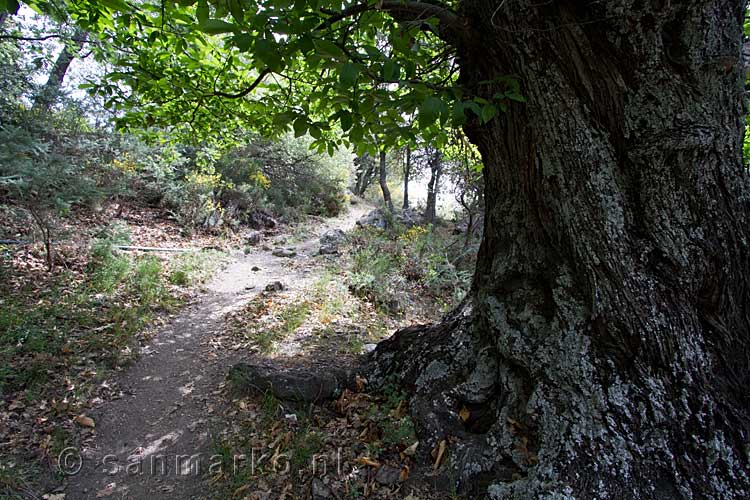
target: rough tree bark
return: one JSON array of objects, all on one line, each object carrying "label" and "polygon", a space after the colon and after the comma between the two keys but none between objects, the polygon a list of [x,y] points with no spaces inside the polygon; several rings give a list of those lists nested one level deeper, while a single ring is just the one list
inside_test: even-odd
[{"label": "rough tree bark", "polygon": [[747,174],[742,168],[743,96],[741,37],[744,2],[724,0],[569,2],[506,2],[499,0],[463,0],[461,13],[474,41],[459,45],[462,86],[489,99],[505,86],[497,77],[516,74],[528,99],[486,125],[468,124],[466,134],[481,151],[485,167],[485,229],[472,290],[463,305],[437,326],[407,328],[378,346],[373,356],[369,378],[375,385],[394,375],[415,390],[410,404],[420,437],[420,452],[426,461],[432,448],[449,436],[450,473],[459,488],[496,498],[724,498],[750,498],[750,372],[750,221]]},{"label": "rough tree bark", "polygon": [[385,204],[388,210],[392,213],[394,212],[394,208],[393,203],[391,197],[390,191],[387,185],[386,155],[385,151],[381,151],[379,158],[379,182]]},{"label": "rough tree bark", "polygon": [[428,182],[426,204],[424,216],[425,220],[431,223],[435,221],[436,217],[437,197],[439,190],[439,184],[443,169],[442,154],[439,150],[433,150],[430,155],[428,162],[430,170],[430,178]]},{"label": "rough tree bark", "polygon": [[405,155],[405,160],[403,172],[404,174],[403,200],[403,204],[402,206],[403,210],[407,210],[409,207],[409,196],[408,187],[410,179],[411,169],[411,151],[410,146],[406,146]]}]

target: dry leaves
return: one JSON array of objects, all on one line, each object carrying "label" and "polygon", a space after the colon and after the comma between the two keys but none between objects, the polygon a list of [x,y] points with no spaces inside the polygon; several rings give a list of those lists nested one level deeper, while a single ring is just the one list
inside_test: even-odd
[{"label": "dry leaves", "polygon": [[432,450],[431,455],[434,459],[433,470],[437,470],[442,463],[446,452],[447,444],[446,440],[441,440],[437,446]]},{"label": "dry leaves", "polygon": [[83,414],[76,416],[74,419],[75,422],[84,427],[93,428],[95,427],[95,423],[93,419]]}]

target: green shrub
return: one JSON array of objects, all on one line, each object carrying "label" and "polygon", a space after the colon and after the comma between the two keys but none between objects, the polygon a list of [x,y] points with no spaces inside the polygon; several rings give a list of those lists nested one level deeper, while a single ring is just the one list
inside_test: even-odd
[{"label": "green shrub", "polygon": [[132,243],[131,233],[126,223],[120,222],[113,222],[108,225],[97,234],[97,239],[101,240],[105,240],[109,242],[113,245],[128,245]]},{"label": "green shrub", "polygon": [[158,304],[162,301],[166,292],[163,282],[162,275],[162,266],[161,262],[157,257],[151,256],[145,256],[138,259],[134,269],[133,278],[133,283],[140,299],[141,303],[145,305]]},{"label": "green shrub", "polygon": [[113,242],[108,239],[95,239],[92,245],[91,258],[88,267],[90,275],[89,284],[93,292],[111,293],[122,283],[131,270],[131,261],[129,257],[115,254],[113,250]]},{"label": "green shrub", "polygon": [[217,171],[236,188],[243,189],[252,194],[258,204],[271,206],[274,212],[288,219],[294,220],[306,214],[334,216],[346,208],[344,192],[352,162],[351,156],[342,151],[331,157],[310,152],[311,139],[306,137],[298,138],[288,135],[274,141],[251,135],[245,139],[245,144],[229,151],[216,164]]},{"label": "green shrub", "polygon": [[462,300],[469,287],[472,274],[470,269],[459,269],[453,263],[449,250],[449,240],[444,231],[439,231],[432,227],[416,227],[406,230],[396,224],[391,230],[385,231],[369,228],[363,228],[355,232],[351,266],[347,280],[353,293],[366,298],[387,312],[396,313],[402,312],[408,303],[410,289],[418,288],[442,300],[447,309]]}]

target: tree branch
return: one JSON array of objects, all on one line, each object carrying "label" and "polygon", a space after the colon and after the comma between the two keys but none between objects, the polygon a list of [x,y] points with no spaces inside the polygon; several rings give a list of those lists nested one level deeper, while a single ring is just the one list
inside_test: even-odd
[{"label": "tree branch", "polygon": [[[368,11],[381,10],[386,12],[398,21],[407,22],[420,22],[420,28],[425,31],[429,31],[450,44],[457,45],[467,41],[470,33],[468,26],[464,19],[454,11],[445,6],[416,0],[384,0],[376,4],[363,3],[354,5],[339,12],[321,8],[322,13],[331,16],[315,29],[318,30],[324,29],[344,19],[355,16]],[[423,22],[431,18],[437,18],[439,22],[436,28]]]},{"label": "tree branch", "polygon": [[271,69],[267,68],[261,72],[252,84],[243,90],[237,93],[227,93],[219,91],[215,91],[206,95],[233,99],[238,99],[246,96],[252,92],[256,88],[261,84],[263,80],[267,75],[271,73]]},{"label": "tree branch", "polygon": [[[382,3],[372,5],[365,3],[355,5],[339,12],[321,8],[322,13],[330,16],[326,21],[317,27],[315,31],[327,28],[344,19],[352,17],[368,11],[381,10],[388,12],[394,19],[407,22],[420,22],[420,29],[432,32],[445,41],[454,45],[461,43],[468,38],[469,31],[464,19],[455,12],[445,6],[413,0],[383,0]],[[206,95],[235,99],[245,97],[261,84],[263,79],[272,72],[269,68],[265,68],[251,85],[237,93],[228,93],[216,91]],[[436,28],[424,23],[429,18],[437,18],[439,22]]]},{"label": "tree branch", "polygon": [[69,37],[69,35],[63,34],[50,34],[45,36],[35,37],[28,37],[17,35],[0,35],[0,40],[32,41],[44,41],[57,38],[62,38],[73,42],[80,43],[87,43],[90,41],[85,37],[82,38],[78,37]]}]

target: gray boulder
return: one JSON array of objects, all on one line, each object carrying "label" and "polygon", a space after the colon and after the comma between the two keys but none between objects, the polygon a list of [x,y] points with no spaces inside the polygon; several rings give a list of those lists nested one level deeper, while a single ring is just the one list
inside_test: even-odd
[{"label": "gray boulder", "polygon": [[321,237],[320,240],[321,245],[319,253],[322,255],[334,255],[339,253],[339,247],[345,238],[345,233],[339,229],[334,229],[325,232]]},{"label": "gray boulder", "polygon": [[361,227],[366,226],[370,226],[382,229],[388,228],[392,219],[398,223],[408,228],[423,224],[423,216],[416,211],[411,209],[400,211],[396,211],[391,217],[382,209],[375,209],[358,220],[356,224]]},{"label": "gray boulder", "polygon": [[396,213],[395,218],[397,222],[404,226],[408,228],[423,224],[423,219],[422,215],[418,212],[411,209],[407,209]]},{"label": "gray boulder", "polygon": [[375,227],[381,229],[386,229],[388,226],[388,220],[385,213],[382,209],[375,209],[364,216],[357,220],[356,224],[361,227],[368,226]]},{"label": "gray boulder", "polygon": [[253,393],[264,394],[270,392],[280,400],[303,402],[314,402],[338,398],[345,387],[353,386],[354,375],[346,370],[334,367],[304,368],[284,366],[277,362],[267,361],[260,364],[239,363],[231,367],[229,374],[229,380],[237,389]]},{"label": "gray boulder", "polygon": [[278,257],[287,258],[291,258],[296,256],[297,255],[295,251],[288,249],[281,248],[277,248],[272,251],[272,255]]},{"label": "gray boulder", "polygon": [[259,245],[262,239],[262,232],[258,231],[253,231],[251,232],[245,236],[245,241],[247,245],[254,246]]},{"label": "gray boulder", "polygon": [[248,224],[252,227],[256,229],[262,229],[267,228],[272,229],[278,226],[278,222],[274,219],[270,213],[264,210],[260,209],[256,209],[249,215],[248,220]]}]

